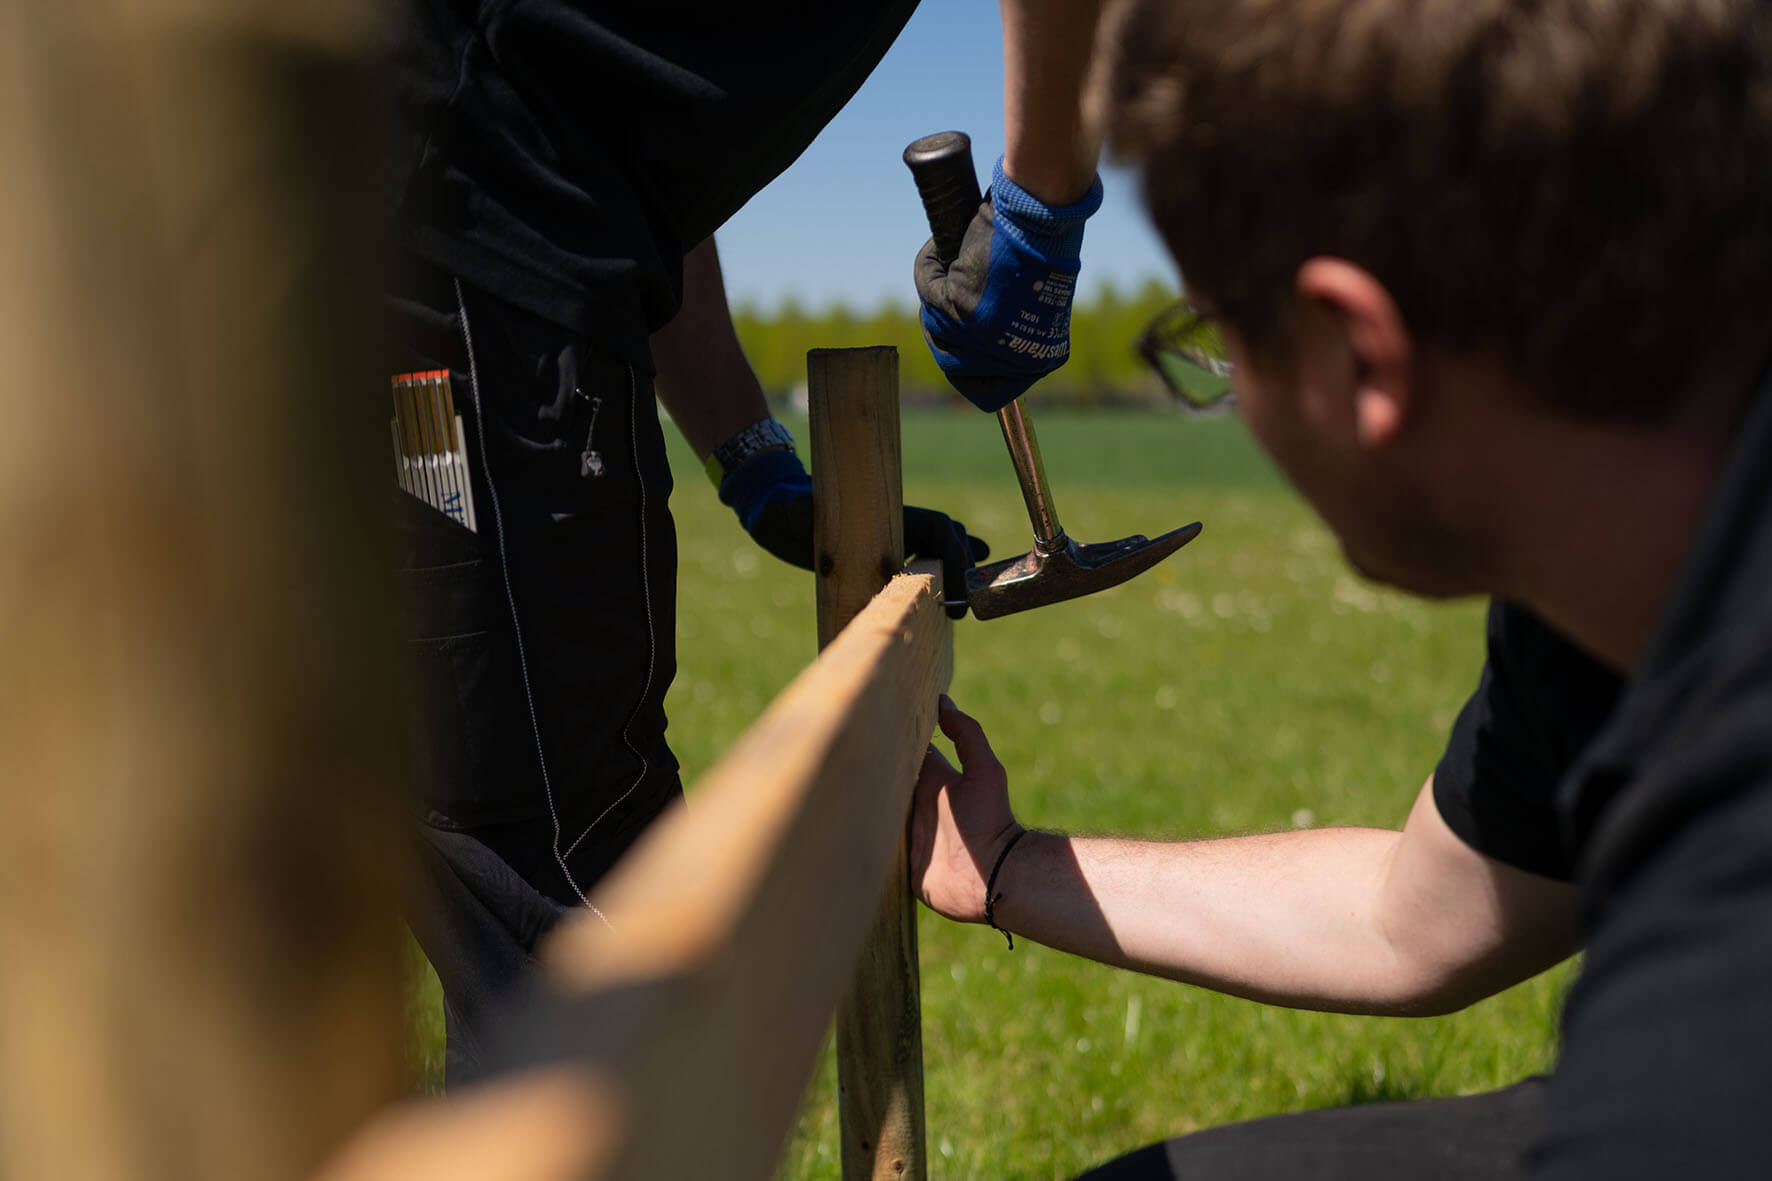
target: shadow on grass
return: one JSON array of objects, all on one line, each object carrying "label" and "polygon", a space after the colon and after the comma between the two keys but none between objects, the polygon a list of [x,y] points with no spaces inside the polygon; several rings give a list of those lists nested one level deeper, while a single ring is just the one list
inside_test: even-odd
[{"label": "shadow on grass", "polygon": [[1355,1106],[1378,1103],[1407,1101],[1435,1097],[1440,1093],[1425,1079],[1418,1077],[1398,1077],[1381,1065],[1376,1068],[1360,1071],[1350,1076],[1344,1084],[1345,1089],[1333,1099],[1329,1106]]}]

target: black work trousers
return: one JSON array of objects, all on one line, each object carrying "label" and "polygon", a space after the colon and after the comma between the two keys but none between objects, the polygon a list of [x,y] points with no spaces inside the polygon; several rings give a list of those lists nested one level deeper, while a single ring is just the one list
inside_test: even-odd
[{"label": "black work trousers", "polygon": [[1148,1146],[1084,1174],[1078,1181],[1399,1181],[1509,1181],[1526,1176],[1526,1157],[1541,1131],[1547,1079],[1537,1076],[1499,1091],[1469,1096],[1368,1104],[1271,1117],[1218,1127]]},{"label": "black work trousers", "polygon": [[404,368],[448,368],[469,454],[478,533],[401,492],[400,562],[411,682],[410,728],[422,810],[420,852],[424,889],[412,915],[412,928],[442,980],[448,1033],[447,1080],[452,1087],[480,1072],[483,1027],[528,974],[537,940],[588,893],[653,818],[681,794],[676,762],[666,743],[663,700],[675,670],[674,628],[676,545],[668,507],[671,479],[650,379],[631,365],[600,354],[591,341],[433,273],[409,284],[394,305]]}]

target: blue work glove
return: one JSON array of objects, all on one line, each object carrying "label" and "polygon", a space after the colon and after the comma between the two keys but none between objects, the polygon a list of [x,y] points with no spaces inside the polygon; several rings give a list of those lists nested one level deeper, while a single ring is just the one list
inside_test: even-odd
[{"label": "blue work glove", "polygon": [[[779,559],[806,570],[813,570],[813,492],[810,478],[794,451],[783,448],[753,455],[725,476],[719,487],[719,499],[734,510],[744,528],[760,546]],[[936,510],[908,506],[904,507],[904,539],[907,556],[941,560],[950,617],[958,619],[965,614],[965,571],[989,555],[989,545],[967,533],[963,524]]]},{"label": "blue work glove", "polygon": [[958,257],[945,264],[937,255],[932,238],[918,254],[915,285],[922,301],[921,322],[933,355],[952,385],[979,409],[993,413],[1068,360],[1070,315],[1085,220],[1102,204],[1102,187],[1098,178],[1079,201],[1064,207],[1047,206],[1008,179],[1000,157],[989,190],[967,231]]}]

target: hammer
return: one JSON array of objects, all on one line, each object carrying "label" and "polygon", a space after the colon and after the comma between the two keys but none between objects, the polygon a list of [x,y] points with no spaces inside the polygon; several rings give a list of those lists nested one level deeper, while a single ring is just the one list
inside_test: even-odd
[{"label": "hammer", "polygon": [[[996,412],[1033,527],[1034,547],[1026,554],[973,569],[967,573],[966,600],[977,619],[989,619],[1075,598],[1116,586],[1147,570],[1200,534],[1199,521],[1150,539],[1141,534],[1098,544],[1081,544],[1068,537],[1057,516],[1031,420],[1020,398]],[[903,157],[919,189],[939,259],[945,264],[958,257],[966,230],[982,202],[967,134],[952,131],[922,137],[908,146]]]}]

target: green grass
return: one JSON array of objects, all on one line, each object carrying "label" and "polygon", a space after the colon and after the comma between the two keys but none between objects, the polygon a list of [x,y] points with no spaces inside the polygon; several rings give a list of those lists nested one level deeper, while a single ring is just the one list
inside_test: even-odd
[{"label": "green grass", "polygon": [[[1067,831],[1189,837],[1334,824],[1400,825],[1481,665],[1481,609],[1472,603],[1433,607],[1363,584],[1346,568],[1329,536],[1262,459],[1238,423],[1157,416],[1039,414],[1038,426],[1061,517],[1074,537],[1098,541],[1203,520],[1206,532],[1177,556],[1134,582],[1094,597],[988,623],[966,620],[957,631],[954,698],[982,721],[1011,773],[1013,801],[1024,823]],[[1406,1020],[1340,1017],[1278,1010],[1099,967],[980,929],[922,914],[920,928],[931,1175],[941,1178],[1058,1178],[1154,1139],[1231,1120],[1347,1102],[1468,1092],[1504,1084],[1550,1063],[1565,969],[1448,1018]],[[669,701],[673,740],[689,785],[814,654],[811,579],[757,551],[714,497],[686,449],[673,437],[681,550],[680,672]],[[959,515],[1002,556],[1029,544],[1025,512],[993,420],[973,413],[908,416],[904,424],[905,498]],[[826,1052],[780,1174],[795,1181],[838,1177],[833,1068]],[[434,995],[416,1001],[415,1055],[437,1062]]]}]

